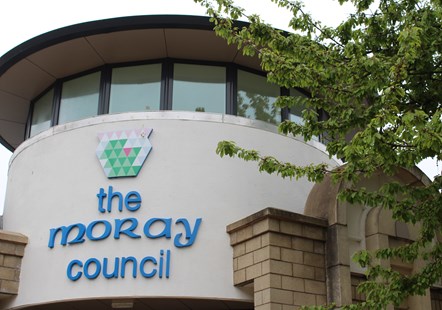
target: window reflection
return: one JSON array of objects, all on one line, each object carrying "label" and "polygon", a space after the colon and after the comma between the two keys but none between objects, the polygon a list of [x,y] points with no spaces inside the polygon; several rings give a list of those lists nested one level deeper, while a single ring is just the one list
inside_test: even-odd
[{"label": "window reflection", "polygon": [[173,88],[172,110],[178,110],[204,112],[225,113],[226,99],[226,71],[225,67],[187,64],[182,64],[176,63],[174,65]]},{"label": "window reflection", "polygon": [[33,108],[31,128],[30,135],[31,137],[45,130],[50,128],[51,124],[52,106],[53,99],[54,93],[53,89],[51,89],[37,101],[34,103]]},{"label": "window reflection", "polygon": [[241,70],[238,70],[237,115],[253,119],[257,119],[275,124],[280,122],[281,116],[280,109],[273,106],[276,99],[280,94],[280,88],[276,85],[268,83],[266,77]]},{"label": "window reflection", "polygon": [[98,111],[99,90],[100,82],[100,72],[96,72],[82,77],[65,82],[62,87],[62,96],[60,104],[59,120],[59,124],[61,124],[97,115]]},{"label": "window reflection", "polygon": [[[290,108],[289,116],[289,120],[298,124],[302,125],[304,122],[302,118],[302,113],[305,108],[305,105],[295,105]],[[292,88],[290,90],[290,96],[308,97],[306,95],[302,93],[299,90]]]},{"label": "window reflection", "polygon": [[[152,64],[122,66],[114,67],[108,76],[103,77],[104,82],[109,84],[109,97],[104,93],[100,95],[101,71],[89,74],[57,84],[33,104],[32,118],[29,125],[29,135],[33,136],[44,130],[48,129],[52,124],[52,111],[59,111],[58,124],[60,124],[94,116],[100,113],[113,113],[147,111],[157,111],[165,107],[175,110],[220,113],[227,113],[226,109],[232,102],[226,98],[236,95],[236,114],[243,117],[260,120],[274,124],[278,124],[281,120],[281,110],[275,107],[274,103],[280,94],[280,86],[268,83],[265,76],[232,67],[232,75],[228,80],[237,82],[235,86],[227,88],[227,67],[222,65],[212,65],[173,63],[173,71],[165,71],[161,62]],[[306,107],[301,104],[291,108],[288,115],[289,120],[303,124],[302,112]],[[300,91],[293,88],[288,91],[291,96],[307,96]],[[54,95],[61,92],[61,98],[53,109]],[[109,99],[107,103],[103,101],[103,106],[99,105],[100,96]],[[228,94],[228,90],[236,88],[236,94]],[[171,80],[171,84],[166,83]]]},{"label": "window reflection", "polygon": [[149,65],[145,65],[117,68],[112,69],[112,77],[110,98],[109,107],[109,113],[113,113],[135,111],[143,111],[160,110],[161,78],[161,64],[153,64]]}]

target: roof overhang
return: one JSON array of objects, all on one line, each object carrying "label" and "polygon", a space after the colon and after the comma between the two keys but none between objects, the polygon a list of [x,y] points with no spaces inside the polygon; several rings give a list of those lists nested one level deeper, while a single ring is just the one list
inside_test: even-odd
[{"label": "roof overhang", "polygon": [[213,26],[208,17],[176,15],[153,15],[115,18],[78,24],[58,29],[38,36],[23,43],[10,51],[0,58],[0,143],[12,150],[25,140],[25,129],[31,101],[49,87],[58,79],[108,64],[168,58],[236,63],[250,68],[259,69],[259,58],[244,57],[235,46],[229,46],[225,40],[216,36],[213,30]]}]

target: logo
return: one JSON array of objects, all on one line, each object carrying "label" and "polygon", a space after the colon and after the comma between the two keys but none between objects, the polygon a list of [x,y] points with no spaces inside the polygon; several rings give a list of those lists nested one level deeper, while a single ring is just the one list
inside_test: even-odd
[{"label": "logo", "polygon": [[96,154],[107,177],[110,178],[126,177],[131,176],[137,176],[141,168],[152,148],[152,146],[148,138],[152,132],[153,128],[146,128],[144,129],[132,130],[114,131],[101,133],[97,134],[100,141],[96,150]]}]

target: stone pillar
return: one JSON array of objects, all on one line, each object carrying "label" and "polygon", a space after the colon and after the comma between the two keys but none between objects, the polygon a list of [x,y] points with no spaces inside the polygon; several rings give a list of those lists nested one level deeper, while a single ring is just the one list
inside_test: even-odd
[{"label": "stone pillar", "polygon": [[0,298],[3,298],[15,295],[18,293],[21,264],[22,257],[24,256],[24,251],[25,247],[28,242],[28,238],[26,236],[16,233],[0,230]]},{"label": "stone pillar", "polygon": [[327,236],[327,254],[326,267],[328,299],[329,303],[335,303],[336,306],[340,307],[344,305],[352,303],[351,285],[350,262],[348,243],[348,237],[347,226],[337,223],[328,227]]},{"label": "stone pillar", "polygon": [[298,308],[303,305],[326,305],[325,252],[325,245],[327,226],[327,221],[303,215],[271,208],[268,208],[227,226],[227,231],[230,235],[233,252],[234,285],[241,286],[253,284],[255,309],[289,310]]}]

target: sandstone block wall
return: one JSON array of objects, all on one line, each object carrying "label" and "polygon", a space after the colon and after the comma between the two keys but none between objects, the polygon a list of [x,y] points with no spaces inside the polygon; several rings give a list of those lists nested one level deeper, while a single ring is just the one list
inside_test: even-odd
[{"label": "sandstone block wall", "polygon": [[20,273],[21,265],[21,261],[24,254],[25,247],[28,242],[28,238],[20,234],[0,230],[0,299],[18,294]]},{"label": "sandstone block wall", "polygon": [[230,235],[233,255],[234,284],[240,286],[253,284],[255,309],[264,310],[264,309],[283,310],[299,309],[303,305],[321,305],[326,304],[325,248],[327,221],[276,209],[268,208],[232,224],[227,227],[227,231]]}]

